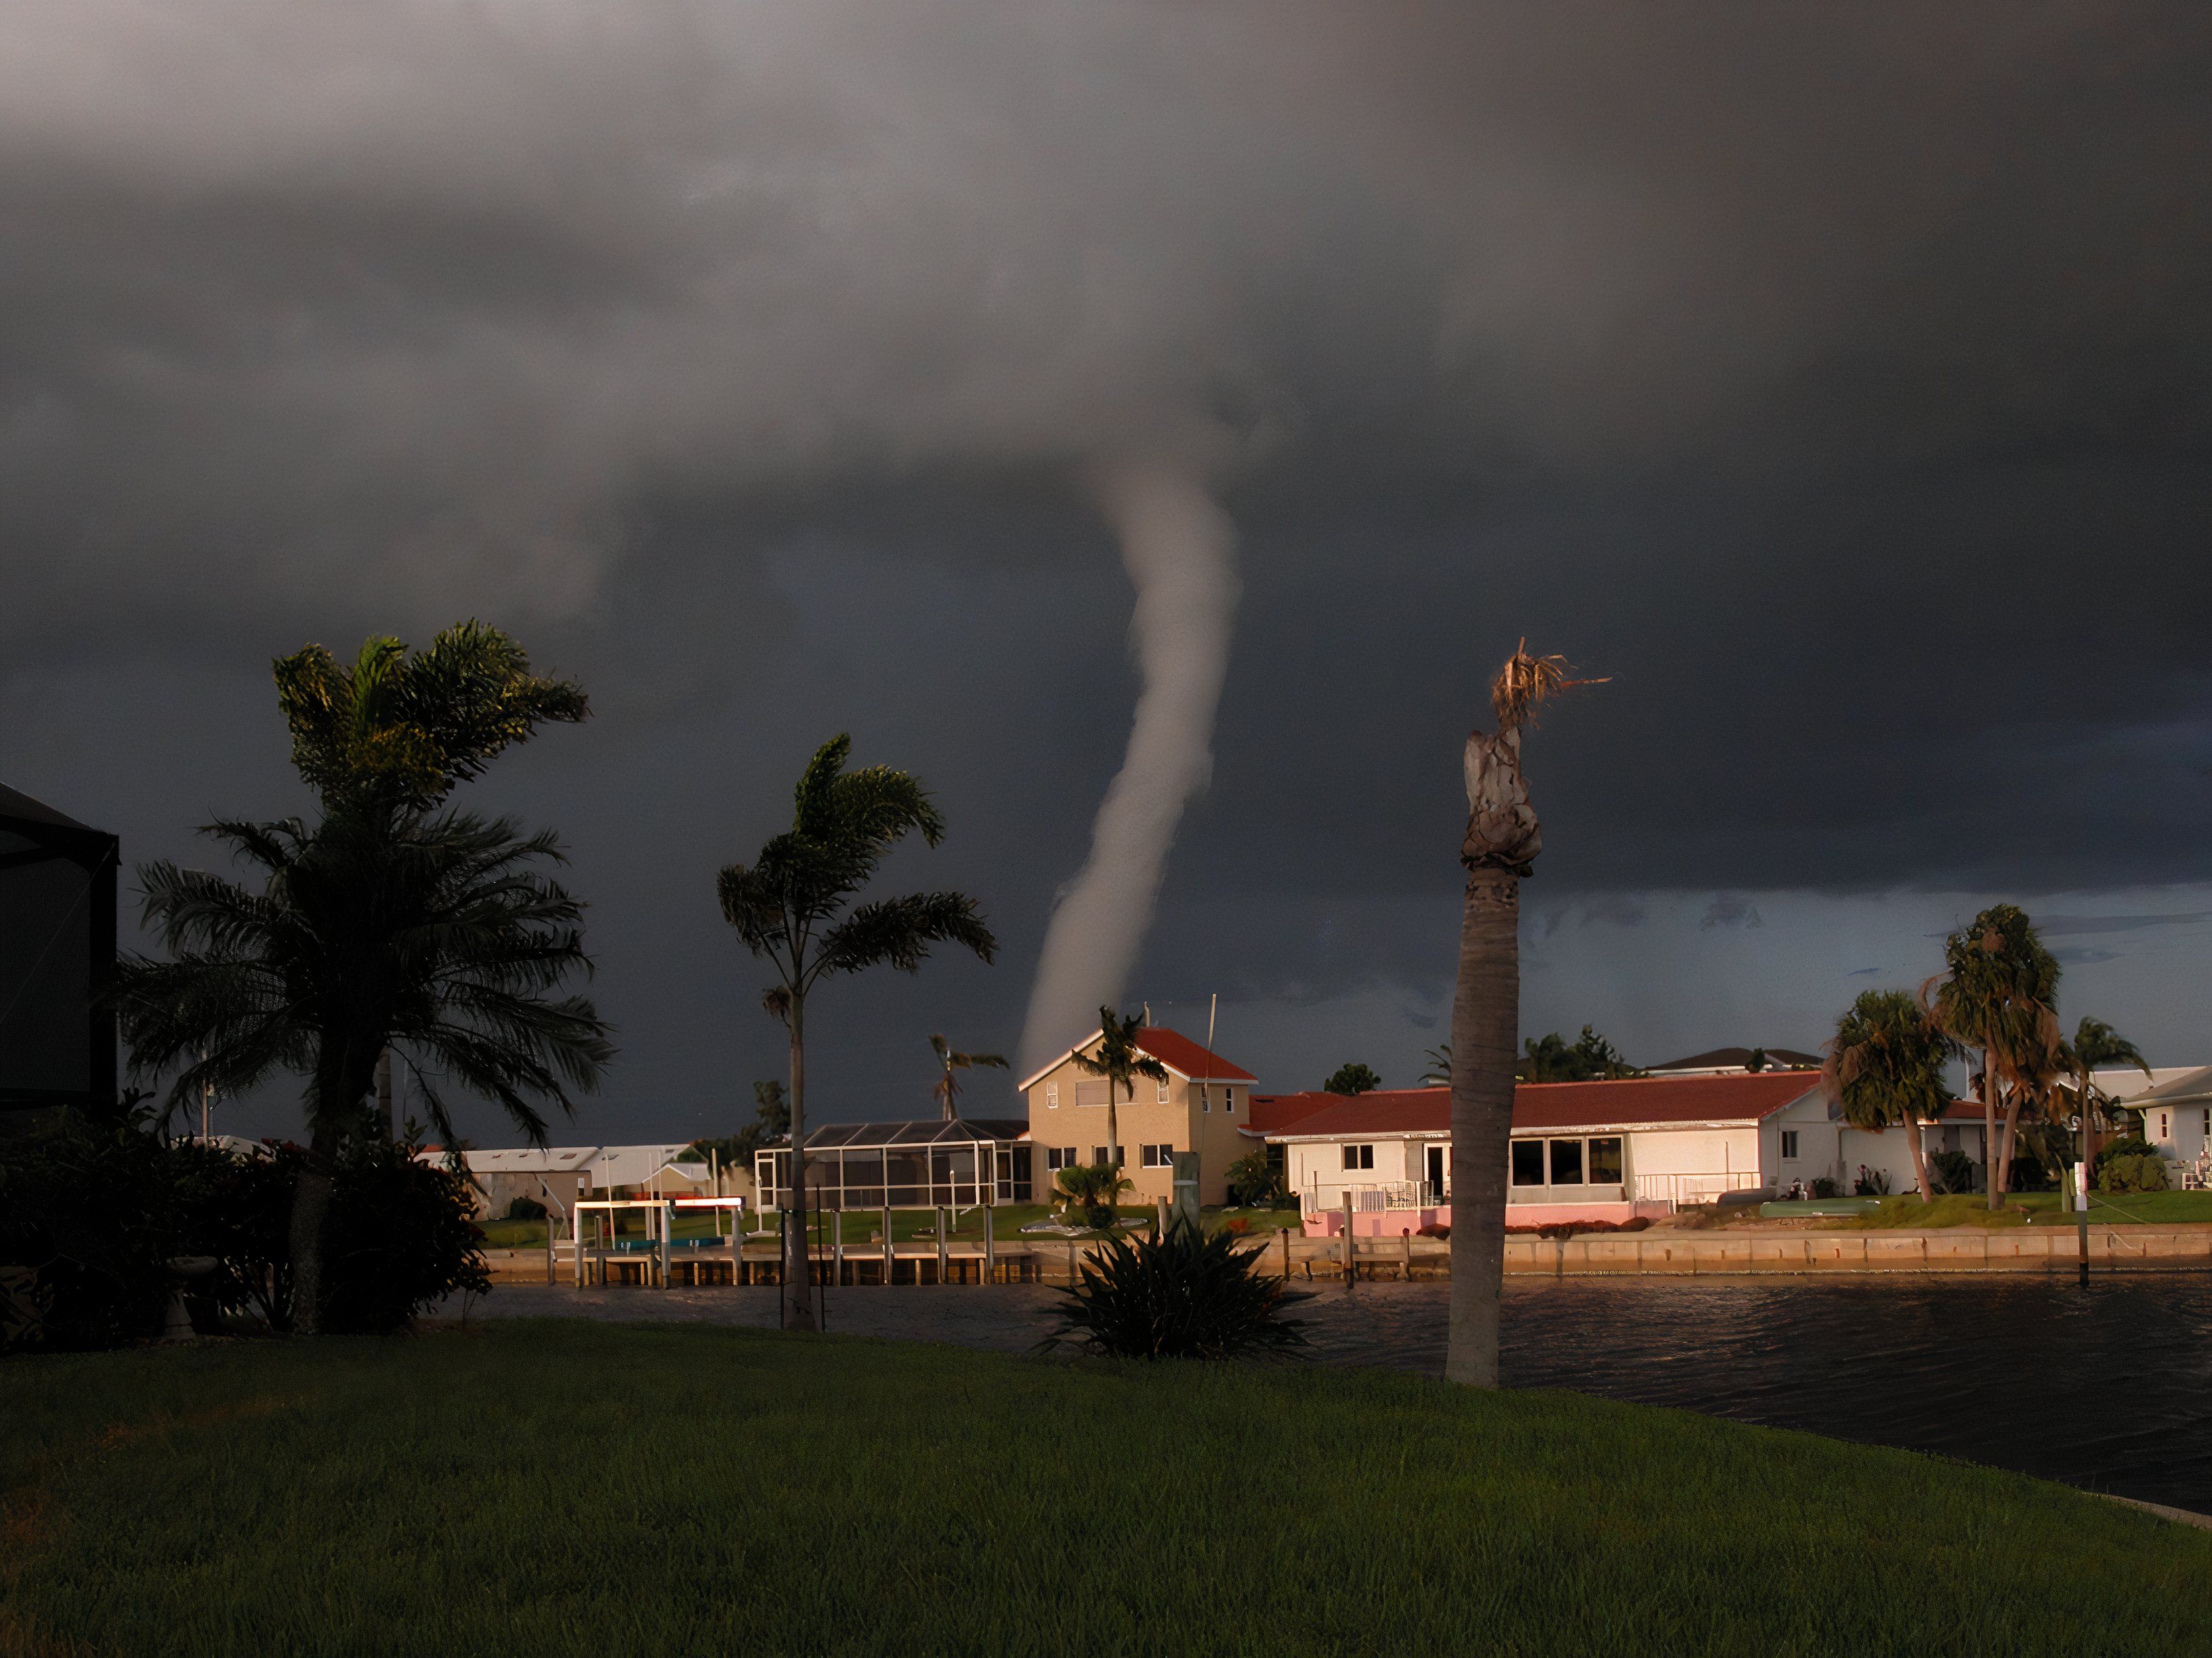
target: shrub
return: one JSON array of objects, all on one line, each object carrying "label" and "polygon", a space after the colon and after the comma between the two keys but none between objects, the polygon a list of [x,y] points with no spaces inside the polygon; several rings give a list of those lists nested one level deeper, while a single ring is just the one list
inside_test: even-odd
[{"label": "shrub", "polygon": [[2098,1182],[2098,1190],[2112,1193],[2163,1191],[2168,1187],[2164,1159],[2154,1154],[2124,1154],[2101,1162],[2104,1172]]},{"label": "shrub", "polygon": [[543,1201],[525,1195],[518,1195],[510,1202],[503,1218],[511,1221],[541,1221],[546,1218],[548,1212]]},{"label": "shrub", "polygon": [[1095,1259],[1081,1266],[1079,1284],[1062,1292],[1061,1321],[1043,1345],[1073,1345],[1096,1354],[1129,1357],[1222,1359],[1252,1351],[1279,1351],[1305,1342],[1304,1321],[1283,1316],[1284,1307],[1308,1297],[1288,1292],[1283,1281],[1257,1270],[1261,1250],[1241,1248],[1231,1235],[1179,1224],[1137,1240],[1115,1236]]},{"label": "shrub", "polygon": [[1431,1223],[1419,1229],[1415,1236],[1448,1240],[1451,1234],[1451,1228],[1449,1224]]},{"label": "shrub", "polygon": [[1842,1195],[1839,1182],[1832,1177],[1820,1176],[1815,1178],[1812,1183],[1812,1195],[1814,1199],[1832,1199]]},{"label": "shrub", "polygon": [[0,1348],[86,1349],[105,1347],[161,1334],[172,1289],[166,1261],[177,1253],[176,1158],[154,1131],[153,1115],[131,1100],[110,1113],[64,1112],[33,1130],[0,1139]]},{"label": "shrub", "polygon": [[2150,1143],[2140,1134],[2131,1134],[2114,1139],[2100,1149],[2092,1168],[2092,1183],[2101,1190],[2104,1187],[2106,1171],[2110,1163],[2117,1158],[2153,1155],[2154,1149]]},{"label": "shrub", "polygon": [[1240,1216],[1230,1218],[1225,1224],[1225,1230],[1231,1235],[1241,1238],[1250,1232],[1251,1224],[1249,1218]]},{"label": "shrub", "polygon": [[1231,1202],[1242,1206],[1275,1208],[1290,1206],[1291,1198],[1281,1170],[1270,1162],[1265,1148],[1255,1151],[1231,1164],[1225,1173]]},{"label": "shrub", "polygon": [[1860,1174],[1854,1181],[1853,1195],[1878,1197],[1890,1195],[1891,1181],[1887,1171],[1865,1169],[1863,1165]]},{"label": "shrub", "polygon": [[1929,1158],[1931,1181],[1939,1193],[1966,1194],[1976,1190],[1977,1164],[1961,1151],[1942,1150],[1936,1152]]}]

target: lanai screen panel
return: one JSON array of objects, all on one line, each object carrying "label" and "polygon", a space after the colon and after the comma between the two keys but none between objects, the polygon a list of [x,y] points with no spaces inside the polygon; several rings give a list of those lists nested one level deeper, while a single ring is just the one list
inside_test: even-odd
[{"label": "lanai screen panel", "polygon": [[0,1108],[112,1102],[116,1082],[113,1018],[94,1000],[101,981],[114,962],[117,841],[14,792],[0,787]]},{"label": "lanai screen panel", "polygon": [[[829,1125],[808,1137],[806,1181],[810,1205],[835,1209],[971,1207],[982,1203],[1030,1201],[1029,1147],[1018,1142],[1027,1125],[1018,1121],[930,1121]],[[789,1202],[789,1151],[763,1151],[757,1157],[757,1175],[763,1208],[783,1207]]]}]

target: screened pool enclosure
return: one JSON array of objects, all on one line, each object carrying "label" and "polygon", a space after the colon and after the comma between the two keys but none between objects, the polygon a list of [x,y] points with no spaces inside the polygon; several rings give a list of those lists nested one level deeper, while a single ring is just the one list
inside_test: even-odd
[{"label": "screened pool enclosure", "polygon": [[[1004,1119],[828,1124],[809,1134],[806,1142],[807,1206],[825,1211],[969,1207],[980,1205],[1030,1202],[1032,1197],[1031,1155],[1026,1121]],[[759,1210],[763,1213],[790,1206],[791,1151],[787,1148],[760,1151],[755,1157]]]}]

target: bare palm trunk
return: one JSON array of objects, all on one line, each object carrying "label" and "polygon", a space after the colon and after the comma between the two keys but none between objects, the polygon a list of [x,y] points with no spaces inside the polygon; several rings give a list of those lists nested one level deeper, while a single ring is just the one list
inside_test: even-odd
[{"label": "bare palm trunk", "polygon": [[311,1133],[308,1156],[295,1193],[290,1225],[290,1248],[293,1283],[293,1329],[299,1335],[317,1335],[322,1332],[326,1309],[323,1268],[325,1232],[333,1193],[337,1133],[333,1127],[320,1121]]},{"label": "bare palm trunk", "polygon": [[[2017,1122],[2023,1106],[2023,1088],[2016,1085],[2008,1096],[2002,1118],[1997,1194],[2000,1200],[2009,1192],[2009,1180],[2015,1145]],[[2000,1206],[1996,1203],[1992,1203],[1992,1209]]]},{"label": "bare palm trunk", "polygon": [[1467,882],[1452,1020],[1450,1288],[1447,1376],[1450,1381],[1487,1388],[1498,1387],[1500,1297],[1507,1169],[1514,1090],[1514,1054],[1518,1029],[1518,877],[1508,871],[1486,867],[1471,870]]},{"label": "bare palm trunk", "polygon": [[1993,1212],[2002,1207],[1997,1169],[1998,1163],[1996,1089],[1993,1048],[1985,1043],[1982,1081],[1982,1099],[1984,1120],[1984,1158],[1987,1208]]},{"label": "bare palm trunk", "polygon": [[1111,1173],[1111,1182],[1109,1187],[1109,1201],[1118,1198],[1119,1163],[1118,1158],[1118,1083],[1109,1077],[1108,1130],[1109,1137],[1103,1164]]},{"label": "bare palm trunk", "polygon": [[805,1081],[803,996],[793,996],[788,1019],[791,1090],[789,1133],[791,1137],[789,1224],[786,1233],[781,1275],[781,1327],[787,1331],[814,1331],[817,1327],[812,1299],[811,1259],[806,1231]]},{"label": "bare palm trunk", "polygon": [[1933,1204],[1935,1198],[1923,1138],[1923,1128],[1916,1112],[1908,1105],[1905,1108],[1904,1116],[1917,1183],[1923,1203]]}]

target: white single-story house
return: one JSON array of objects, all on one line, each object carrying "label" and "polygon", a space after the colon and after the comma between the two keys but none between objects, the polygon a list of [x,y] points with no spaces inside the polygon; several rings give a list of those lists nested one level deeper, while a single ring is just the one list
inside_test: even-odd
[{"label": "white single-story house", "polygon": [[[2144,1135],[2164,1160],[2202,1181],[2212,1175],[2212,1067],[2180,1067],[2154,1072],[2147,1080],[2141,1072],[2094,1072],[2094,1080],[2128,1109],[2142,1114]],[[2133,1092],[2125,1085],[2131,1079],[2136,1085]]]},{"label": "white single-story house", "polygon": [[[1865,1133],[1840,1122],[1814,1071],[1739,1072],[1517,1086],[1509,1157],[1508,1225],[1656,1218],[1683,1204],[1710,1203],[1731,1192],[1781,1192],[1825,1176],[1850,1186],[1862,1168],[1885,1175],[1893,1192],[1913,1189],[1911,1153],[1903,1130]],[[1259,1138],[1284,1148],[1286,1181],[1299,1196],[1310,1235],[1340,1232],[1346,1198],[1351,1197],[1355,1231],[1389,1236],[1449,1219],[1449,1090],[1428,1088],[1342,1096],[1324,1094],[1255,1098]],[[1954,1108],[1943,1121],[1923,1129],[1927,1150],[1956,1149],[1979,1162],[1981,1132]]]}]

